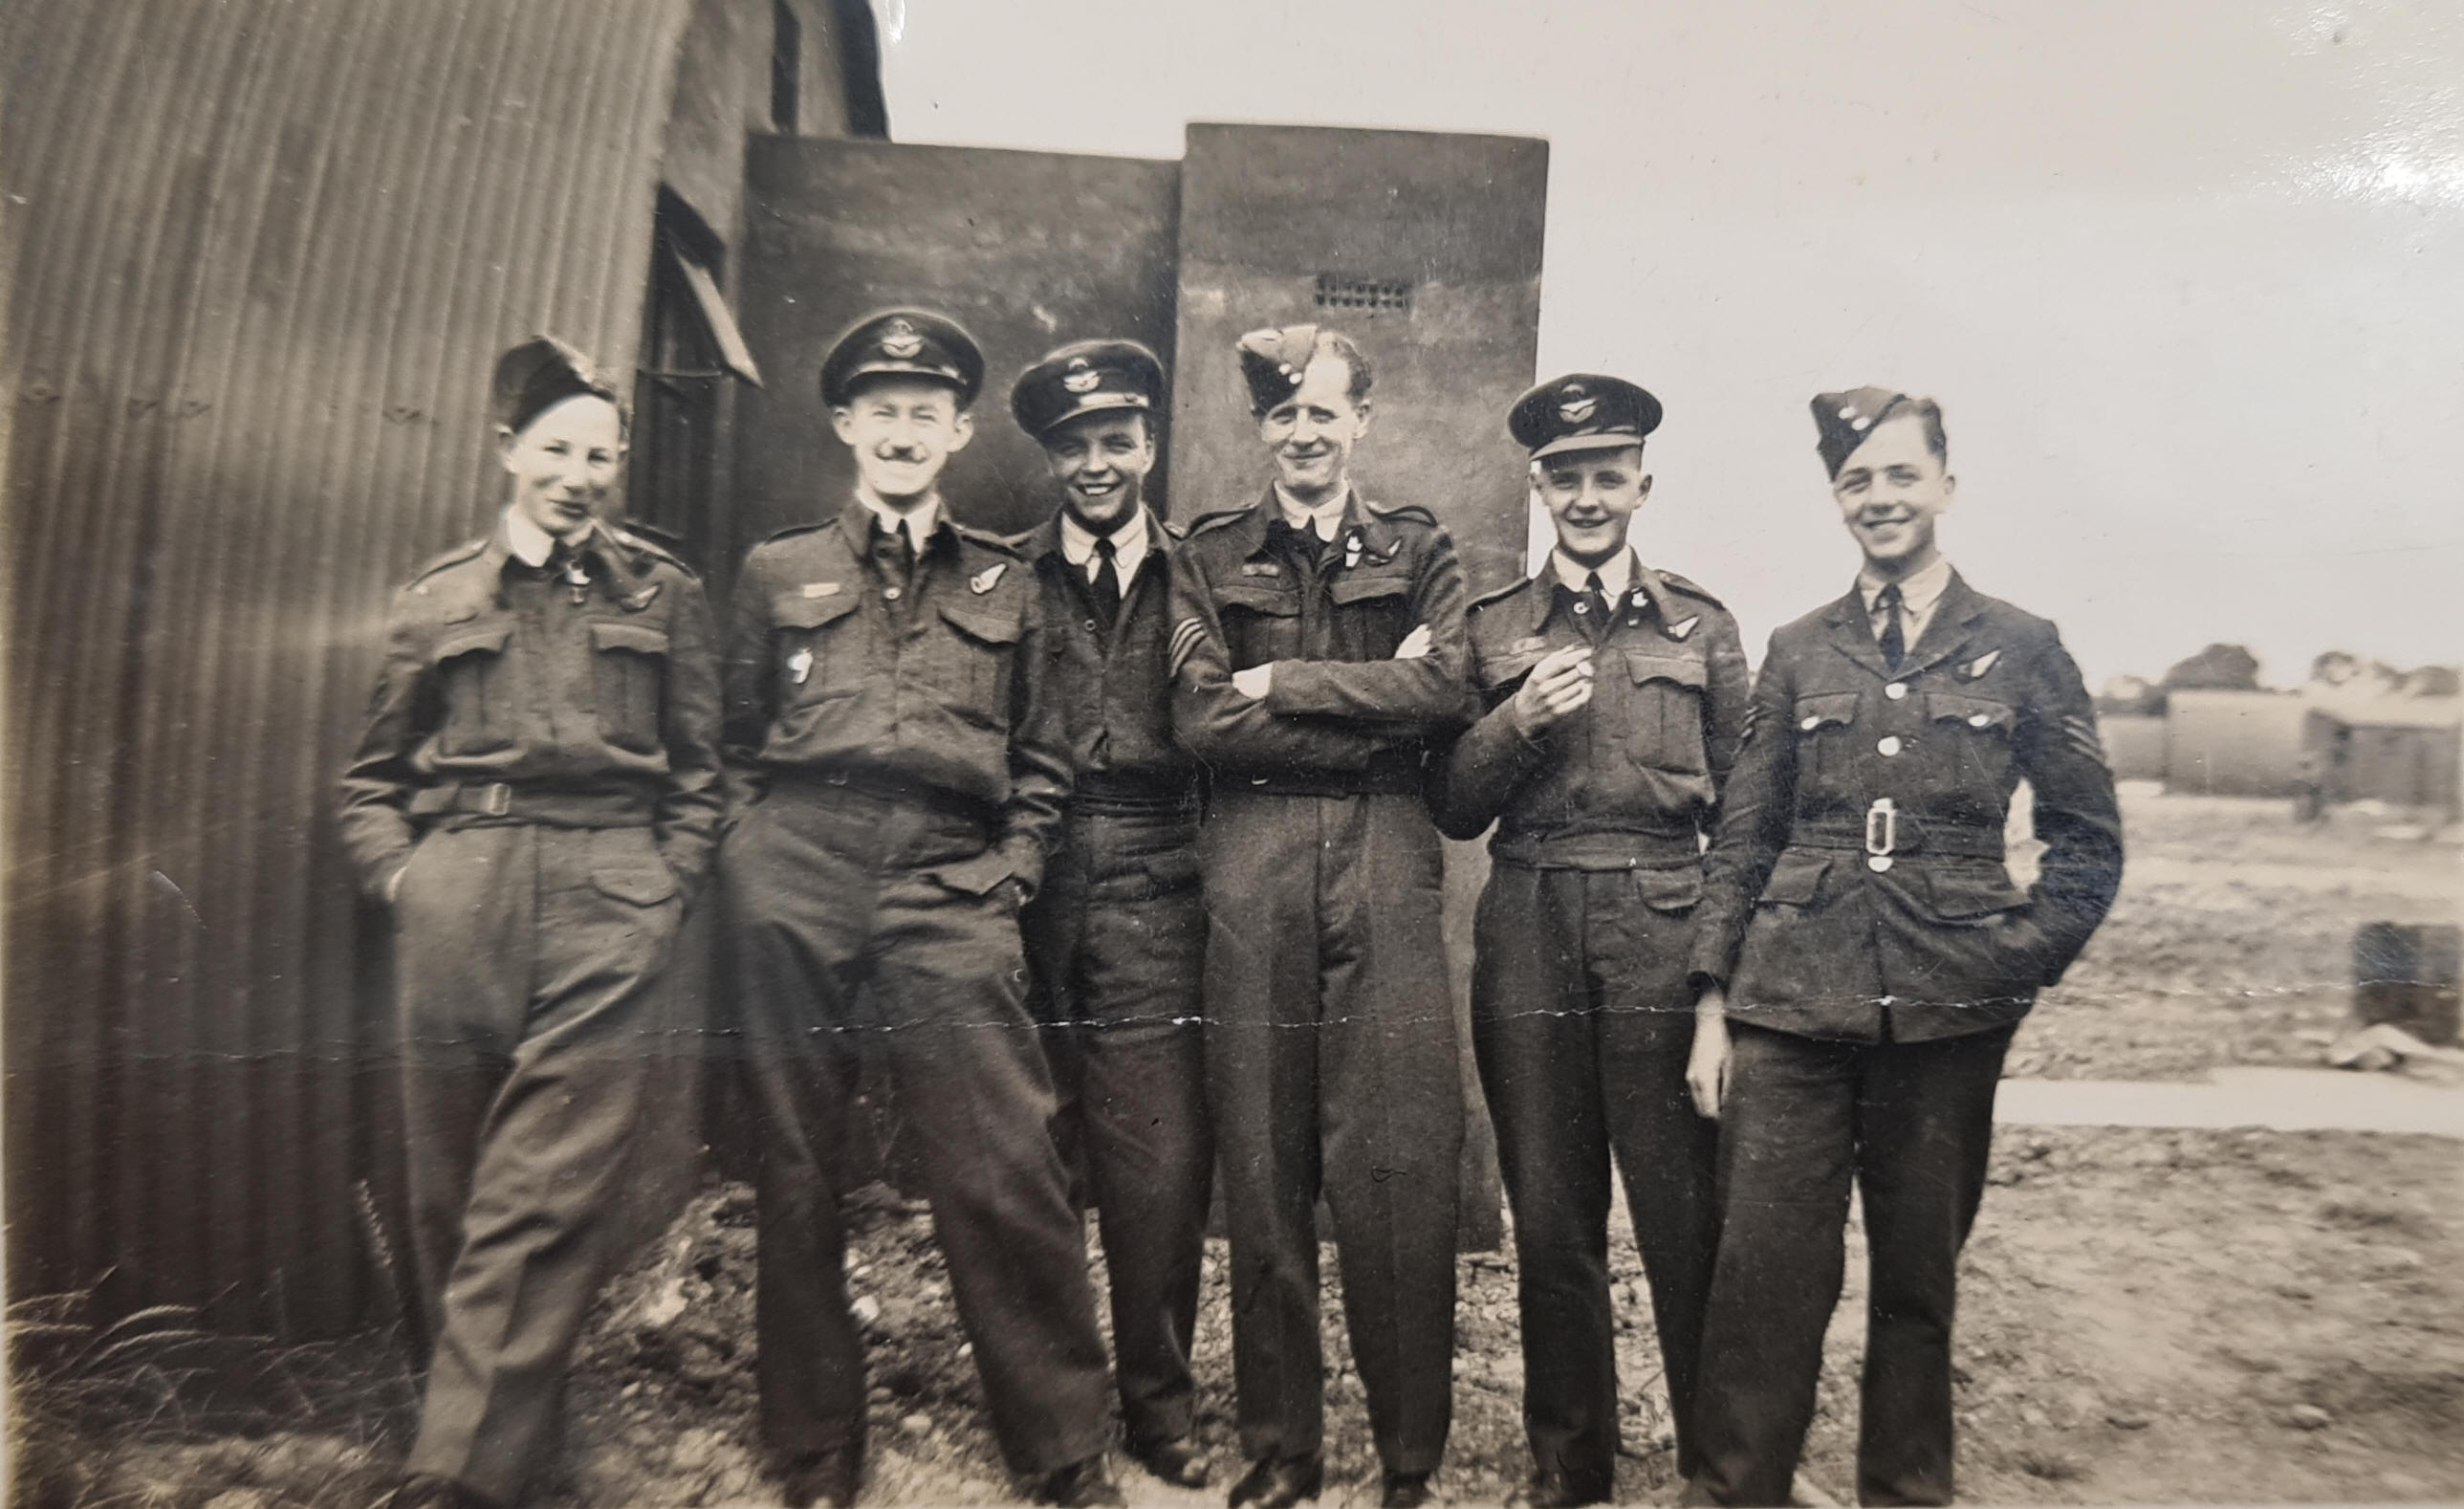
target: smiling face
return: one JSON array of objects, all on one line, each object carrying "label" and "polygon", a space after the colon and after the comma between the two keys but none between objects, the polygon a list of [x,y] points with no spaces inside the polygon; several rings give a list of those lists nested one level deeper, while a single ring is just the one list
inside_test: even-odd
[{"label": "smiling face", "polygon": [[1368,396],[1353,397],[1351,365],[1339,355],[1323,352],[1311,360],[1297,389],[1259,417],[1259,435],[1274,458],[1279,482],[1297,501],[1313,505],[1336,496],[1348,483],[1348,464],[1353,449],[1369,425],[1371,410]]},{"label": "smiling face", "polygon": [[972,417],[958,407],[956,391],[946,384],[921,379],[879,377],[868,380],[851,394],[847,405],[832,410],[834,431],[854,455],[860,485],[879,500],[899,512],[920,503],[933,493],[947,458],[965,447],[972,437]]},{"label": "smiling face", "polygon": [[1116,410],[1081,415],[1046,433],[1042,441],[1052,476],[1062,484],[1065,507],[1078,522],[1097,534],[1108,534],[1142,503],[1144,482],[1156,461],[1156,450],[1143,412]]},{"label": "smiling face", "polygon": [[1895,579],[1927,566],[1939,554],[1935,537],[1937,518],[1951,505],[1957,484],[1929,444],[1924,420],[1914,413],[1901,413],[1879,425],[1844,461],[1832,485],[1844,523],[1868,560],[1885,578]]},{"label": "smiling face", "polygon": [[1641,447],[1626,446],[1558,453],[1537,462],[1539,494],[1555,528],[1559,547],[1577,563],[1595,566],[1613,559],[1626,545],[1629,523],[1649,494],[1653,479],[1643,472]]},{"label": "smiling face", "polygon": [[623,423],[616,406],[601,396],[582,394],[561,400],[535,416],[517,433],[499,427],[500,462],[513,478],[514,506],[527,521],[552,536],[570,539],[587,530],[617,477],[625,453]]}]

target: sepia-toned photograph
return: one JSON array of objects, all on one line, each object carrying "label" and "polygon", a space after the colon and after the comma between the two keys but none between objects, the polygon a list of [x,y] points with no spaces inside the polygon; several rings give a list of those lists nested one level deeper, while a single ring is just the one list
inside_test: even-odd
[{"label": "sepia-toned photograph", "polygon": [[1166,1509],[2464,1501],[2464,13],[2411,0],[1822,0],[1784,7],[1426,0],[13,0],[0,16],[5,695],[0,695],[0,1169],[7,1509],[611,1509],[1045,1505]]}]

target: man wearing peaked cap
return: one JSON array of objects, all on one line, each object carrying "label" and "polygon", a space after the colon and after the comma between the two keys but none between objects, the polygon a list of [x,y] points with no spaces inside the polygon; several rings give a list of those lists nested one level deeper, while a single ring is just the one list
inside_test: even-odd
[{"label": "man wearing peaked cap", "polygon": [[714,630],[698,580],[668,552],[598,518],[624,462],[624,419],[613,389],[570,347],[544,336],[507,351],[495,371],[494,408],[511,497],[492,531],[430,562],[393,600],[385,660],[365,732],[341,783],[341,831],[369,893],[389,906],[395,925],[412,1246],[431,1361],[402,1507],[517,1502],[554,1438],[565,1369],[593,1300],[634,1232],[660,1059],[642,1045],[672,1028],[670,961],[679,921],[705,872],[720,808]]},{"label": "man wearing peaked cap", "polygon": [[828,520],[783,531],[752,548],[737,580],[724,698],[732,823],[721,850],[745,1027],[743,1070],[757,1124],[759,1378],[764,1436],[781,1457],[789,1502],[851,1502],[861,1486],[867,1396],[862,1340],[847,1303],[841,1201],[852,1173],[843,1163],[859,1054],[885,1068],[921,1152],[922,1179],[1002,1454],[1038,1502],[1119,1504],[1108,1469],[1105,1361],[1080,1226],[1051,1131],[1056,1097],[1024,997],[1019,910],[1040,885],[1069,786],[1069,762],[1033,572],[1003,542],[952,521],[937,484],[948,460],[969,442],[982,357],[962,329],[937,314],[900,309],[868,318],[842,337],[821,368],[835,432],[856,462],[856,490]]},{"label": "man wearing peaked cap", "polygon": [[[1970,588],[1940,551],[1936,527],[1955,494],[1939,406],[1870,386],[1814,399],[1818,449],[1840,517],[1864,558],[1843,597],[1776,631],[1757,678],[1697,910],[1690,973],[1700,995],[1689,1083],[1700,1109],[1721,1121],[1724,1221],[1705,1333],[1694,1497],[1724,1504],[1785,1504],[1813,1408],[1826,1325],[1841,1289],[1844,1224],[1853,1181],[1862,1199],[1871,1265],[1857,1492],[1861,1503],[1946,1504],[1954,1495],[1951,1349],[1957,1257],[1983,1196],[1996,1085],[2009,1044],[2039,989],[2057,981],[2101,921],[2120,885],[2120,818],[2087,692],[2053,624]],[[2006,870],[2005,815],[2019,781],[2032,786],[2034,832],[2045,845],[2034,885],[2019,891]]]},{"label": "man wearing peaked cap", "polygon": [[1447,835],[1468,840],[1495,823],[1492,870],[1477,914],[1472,1005],[1474,1043],[1514,1218],[1526,1373],[1524,1409],[1534,1472],[1523,1502],[1551,1509],[1609,1499],[1619,1441],[1615,1324],[1606,1262],[1612,1160],[1621,1174],[1650,1288],[1682,1474],[1693,1470],[1700,1332],[1717,1237],[1713,1127],[1693,1113],[1684,1077],[1695,1025],[1684,973],[1689,915],[1703,888],[1699,835],[1711,828],[1743,724],[1749,679],[1735,621],[1718,600],[1687,579],[1643,565],[1629,542],[1630,524],[1652,490],[1642,450],[1662,411],[1649,392],[1619,378],[1580,372],[1536,386],[1511,406],[1507,427],[1528,452],[1557,544],[1535,575],[1474,603],[1469,619],[1474,681],[1486,710],[1444,762],[1436,814]]},{"label": "man wearing peaked cap", "polygon": [[1384,1471],[1383,1502],[1405,1507],[1424,1502],[1448,1434],[1460,1159],[1464,1111],[1441,928],[1441,845],[1422,798],[1428,758],[1468,720],[1463,571],[1448,535],[1424,508],[1367,502],[1353,485],[1348,461],[1371,421],[1371,366],[1357,344],[1340,333],[1306,325],[1244,335],[1237,348],[1272,480],[1231,507],[1199,519],[1173,560],[1174,723],[1183,743],[1211,771],[1211,793],[1198,846],[1209,921],[1204,971],[1206,1069],[1231,1247],[1235,1364],[1242,1450],[1251,1464],[1230,1502],[1282,1509],[1321,1490],[1324,1400],[1315,1202],[1324,1189],[1342,1259],[1348,1324]]},{"label": "man wearing peaked cap", "polygon": [[1213,1157],[1204,1105],[1199,982],[1204,925],[1194,853],[1200,786],[1199,766],[1173,737],[1168,694],[1168,568],[1178,544],[1145,501],[1164,400],[1163,371],[1153,352],[1132,341],[1086,341],[1060,347],[1020,374],[1010,395],[1017,423],[1043,445],[1061,506],[1023,543],[1053,640],[1054,690],[1074,772],[1074,792],[1039,893],[1022,918],[1032,972],[1031,997],[1061,1093],[1063,1132],[1096,1206],[1111,1284],[1116,1379],[1129,1453],[1152,1472],[1179,1487],[1204,1486],[1209,1471],[1194,1441],[1195,1389],[1190,1368]]}]

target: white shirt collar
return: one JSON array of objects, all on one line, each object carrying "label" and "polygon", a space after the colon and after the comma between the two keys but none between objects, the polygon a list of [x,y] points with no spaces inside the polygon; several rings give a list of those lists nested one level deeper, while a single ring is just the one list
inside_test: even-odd
[{"label": "white shirt collar", "polygon": [[1595,569],[1600,577],[1607,599],[1613,604],[1621,600],[1633,583],[1636,554],[1629,546],[1596,568],[1584,566],[1566,555],[1562,548],[1552,548],[1550,559],[1559,580],[1572,590],[1579,593],[1587,589],[1587,577]]},{"label": "white shirt collar", "polygon": [[[517,507],[509,506],[504,512],[502,525],[509,550],[515,557],[533,568],[543,566],[550,558],[559,539],[535,523]],[[577,548],[589,539],[598,526],[595,522],[576,536],[572,544]]]},{"label": "white shirt collar", "polygon": [[908,530],[910,544],[919,556],[938,524],[941,505],[937,494],[930,497],[921,504],[902,514],[860,488],[856,492],[857,499],[874,518],[885,531],[895,531],[903,526]]},{"label": "white shirt collar", "polygon": [[[1132,577],[1147,552],[1150,539],[1147,510],[1142,505],[1110,535],[1113,543],[1116,576],[1125,584]],[[1090,583],[1098,566],[1095,557],[1096,537],[1065,509],[1058,514],[1061,545],[1066,561],[1084,569]]]},{"label": "white shirt collar", "polygon": [[[1938,556],[1934,562],[1900,581],[1901,598],[1903,612],[1911,622],[1928,618],[1950,580],[1952,568],[1947,557]],[[1877,611],[1876,599],[1886,585],[1885,581],[1867,566],[1859,568],[1857,585],[1868,615]]]},{"label": "white shirt collar", "polygon": [[1336,537],[1351,494],[1348,486],[1327,501],[1314,506],[1305,506],[1291,497],[1279,480],[1271,485],[1282,517],[1292,528],[1311,530],[1323,542],[1331,543]]}]

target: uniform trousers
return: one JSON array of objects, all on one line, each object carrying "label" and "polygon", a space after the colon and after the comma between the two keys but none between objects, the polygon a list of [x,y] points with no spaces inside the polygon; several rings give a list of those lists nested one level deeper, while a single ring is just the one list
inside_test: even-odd
[{"label": "uniform trousers", "polygon": [[1524,1417],[1535,1465],[1605,1497],[1615,1476],[1618,1404],[1608,1267],[1612,1153],[1620,1173],[1647,1276],[1683,1475],[1695,1469],[1690,1415],[1699,1371],[1701,1332],[1719,1233],[1715,1183],[1717,1124],[1695,1114],[1684,1079],[1694,1025],[1686,978],[1690,907],[1700,872],[1545,870],[1498,861],[1478,911],[1472,1003],[1474,1044],[1514,1219],[1525,1372]]},{"label": "uniform trousers", "polygon": [[1013,1472],[1037,1476],[1102,1453],[1108,1442],[1106,1363],[1088,1275],[1081,1217],[1071,1207],[1051,1124],[1057,1103],[1034,1024],[1024,1006],[1024,969],[1017,918],[1002,887],[978,895],[941,874],[985,852],[984,825],[919,803],[801,780],[780,783],[745,811],[721,845],[719,864],[734,931],[759,1212],[757,1326],[762,1428],[770,1445],[792,1454],[862,1446],[867,1396],[862,1341],[847,1304],[842,1200],[850,1177],[844,1164],[861,1054],[887,1071],[901,1115],[913,1126],[924,1188],[1001,1453]]},{"label": "uniform trousers", "polygon": [[598,1291],[623,1259],[642,1106],[665,1062],[645,1044],[664,1041],[670,988],[668,967],[683,902],[647,827],[586,830],[503,823],[438,828],[422,838],[402,873],[394,901],[413,1243],[432,1359],[409,1471],[454,1479],[499,1502],[517,1499],[555,1440],[566,1367]]},{"label": "uniform trousers", "polygon": [[1195,1390],[1190,1368],[1214,1157],[1205,1110],[1199,993],[1205,922],[1194,854],[1195,810],[1165,803],[1116,811],[1083,796],[1072,810],[1040,892],[1023,919],[1034,996],[1058,1095],[1064,1160],[1080,1171],[1098,1216],[1111,1290],[1116,1376],[1126,1436],[1139,1446],[1185,1437],[1194,1427]]},{"label": "uniform trousers", "polygon": [[1323,1447],[1323,1388],[1315,1204],[1322,1191],[1332,1215],[1352,1352],[1364,1385],[1376,1450],[1389,1472],[1427,1473],[1440,1464],[1450,1422],[1460,1155],[1464,1126],[1460,1060],[1442,939],[1441,841],[1419,797],[1399,794],[1311,796],[1246,792],[1220,784],[1199,839],[1209,923],[1205,968],[1207,1078],[1230,1243],[1236,1385],[1242,1451],[1251,1460],[1316,1454]]},{"label": "uniform trousers", "polygon": [[1842,1290],[1845,1227],[1852,1179],[1862,1199],[1869,1257],[1867,1334],[1861,1387],[1858,1493],[1861,1504],[1945,1504],[1952,1501],[1952,1333],[1958,1256],[1979,1208],[1988,1166],[1994,1094],[2015,1024],[1937,1040],[1869,1043],[1812,1038],[1732,1022],[1732,1083],[1722,1114],[1720,1154],[1724,1223],[1703,1347],[1708,1364],[1695,1416],[1704,1464],[1697,1493],[1720,1504],[1785,1505],[1814,1407],[1825,1329]]}]

